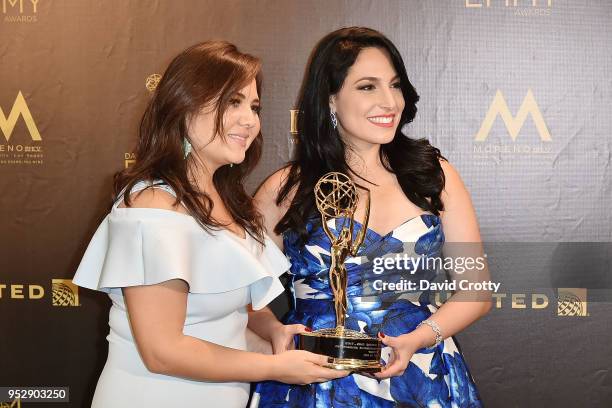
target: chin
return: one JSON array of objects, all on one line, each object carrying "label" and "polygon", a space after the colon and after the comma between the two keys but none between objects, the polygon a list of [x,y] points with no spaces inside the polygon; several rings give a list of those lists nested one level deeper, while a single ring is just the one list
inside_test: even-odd
[{"label": "chin", "polygon": [[382,145],[390,143],[394,139],[396,132],[397,127],[393,128],[382,129],[377,127],[373,128],[371,124],[368,123],[369,127],[365,128],[358,132],[353,133],[355,139],[357,139],[367,143],[374,144]]},{"label": "chin", "polygon": [[377,144],[382,145],[390,143],[394,138],[395,134],[395,132],[393,133],[382,135],[369,135],[369,137],[362,139],[365,141],[373,144]]},{"label": "chin", "polygon": [[240,164],[245,160],[246,156],[247,155],[244,154],[240,155],[235,155],[229,159],[228,164],[236,164],[236,165]]},{"label": "chin", "polygon": [[395,133],[392,134],[384,138],[384,140],[380,143],[381,145],[390,143],[391,142],[392,142],[395,136]]}]

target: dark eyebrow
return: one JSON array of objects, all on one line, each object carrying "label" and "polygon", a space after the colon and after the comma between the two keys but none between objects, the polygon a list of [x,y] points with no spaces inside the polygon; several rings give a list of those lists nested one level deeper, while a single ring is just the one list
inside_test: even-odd
[{"label": "dark eyebrow", "polygon": [[[236,92],[236,96],[241,97],[239,98],[243,100],[246,99],[246,97],[243,93],[239,92]],[[260,103],[260,100],[257,98],[253,100],[253,102],[258,103]]]},{"label": "dark eyebrow", "polygon": [[379,78],[375,77],[363,77],[353,82],[356,83],[365,80],[375,81],[374,82],[381,80]]},{"label": "dark eyebrow", "polygon": [[[366,80],[374,81],[375,82],[380,81],[380,78],[376,77],[362,77],[354,82],[354,84],[361,81]],[[398,74],[392,78],[390,82],[392,82],[400,78]]]}]

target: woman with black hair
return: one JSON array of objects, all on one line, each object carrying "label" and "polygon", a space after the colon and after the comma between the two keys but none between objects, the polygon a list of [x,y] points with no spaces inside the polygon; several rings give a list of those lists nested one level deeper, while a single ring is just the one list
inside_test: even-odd
[{"label": "woman with black hair", "polygon": [[[265,181],[256,193],[256,202],[265,219],[264,223],[272,238],[284,251],[291,263],[293,307],[283,321],[288,324],[303,324],[315,330],[335,327],[334,303],[328,279],[330,263],[330,242],[321,225],[313,191],[320,177],[331,171],[346,173],[357,185],[359,197],[355,220],[364,219],[367,189],[372,200],[368,227],[355,222],[355,233],[366,227],[364,243],[355,257],[346,259],[348,275],[346,327],[379,337],[384,345],[383,354],[384,368],[373,376],[355,374],[325,383],[300,386],[269,381],[258,384],[251,405],[262,407],[479,407],[481,403],[478,391],[453,336],[490,311],[490,292],[475,294],[458,291],[439,309],[430,303],[430,290],[378,291],[369,284],[375,280],[397,281],[399,270],[386,270],[381,274],[372,267],[379,259],[406,252],[422,256],[440,255],[445,242],[473,243],[476,248],[482,247],[479,228],[470,197],[458,173],[427,140],[413,140],[402,134],[402,128],[415,118],[418,95],[408,79],[402,58],[394,45],[381,33],[368,28],[352,27],[335,31],[322,38],[312,53],[299,97],[298,139],[293,160]],[[410,274],[428,281],[436,277],[428,269],[413,269]],[[477,279],[486,281],[488,270],[479,271]],[[332,220],[327,226],[334,232],[339,224]]]}]

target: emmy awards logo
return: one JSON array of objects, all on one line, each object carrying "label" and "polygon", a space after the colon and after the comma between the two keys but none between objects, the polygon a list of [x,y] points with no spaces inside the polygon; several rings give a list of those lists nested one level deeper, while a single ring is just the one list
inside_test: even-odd
[{"label": "emmy awards logo", "polygon": [[[331,358],[326,367],[357,372],[371,372],[380,371],[381,341],[363,333],[345,328],[345,322],[347,310],[347,272],[344,263],[348,255],[356,256],[359,248],[363,242],[369,218],[370,202],[368,191],[364,220],[357,236],[353,237],[354,218],[358,200],[356,187],[349,177],[342,173],[334,172],[325,175],[318,181],[314,189],[317,208],[321,216],[322,226],[331,243],[331,263],[329,271],[329,284],[333,295],[336,320],[336,328],[326,328],[299,335],[299,348],[319,354],[326,355]],[[331,220],[339,220],[339,226],[335,235],[327,224]]]},{"label": "emmy awards logo", "polygon": [[156,73],[155,73],[148,76],[145,81],[145,85],[146,89],[150,92],[154,92],[159,83],[161,79],[161,75]]},{"label": "emmy awards logo", "polygon": [[78,291],[78,287],[70,280],[64,279],[52,279],[52,306],[80,306],[79,301]]},{"label": "emmy awards logo", "polygon": [[2,0],[2,12],[4,16],[4,22],[13,23],[32,23],[37,22],[37,7],[40,0]]}]

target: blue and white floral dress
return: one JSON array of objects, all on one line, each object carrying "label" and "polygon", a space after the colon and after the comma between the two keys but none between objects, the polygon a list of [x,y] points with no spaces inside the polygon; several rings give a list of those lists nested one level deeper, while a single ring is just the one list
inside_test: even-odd
[{"label": "blue and white floral dress", "polygon": [[[300,386],[268,381],[257,384],[250,407],[297,407],[301,408],[322,407],[352,408],[397,407],[482,407],[477,389],[455,339],[450,336],[436,347],[419,349],[413,356],[403,375],[381,381],[357,374],[329,382]],[[345,263],[348,274],[348,308],[346,322],[347,328],[364,332],[374,337],[381,331],[394,337],[413,331],[419,323],[436,311],[436,307],[430,303],[430,291],[377,291],[372,288],[374,281],[398,282],[406,276],[406,270],[385,269],[381,275],[380,268],[374,268],[375,259],[408,253],[414,256],[435,256],[440,254],[444,243],[444,235],[440,218],[432,214],[423,214],[406,221],[387,234],[381,235],[367,228],[365,240],[356,257],[348,258]],[[307,223],[308,240],[300,246],[297,234],[292,232],[284,234],[284,249],[291,263],[290,273],[292,281],[293,307],[283,320],[287,324],[301,323],[316,330],[335,326],[334,304],[328,281],[330,262],[330,241],[319,224],[315,220]],[[439,271],[418,268],[410,273],[412,280],[434,280]],[[329,222],[330,229],[336,234],[342,220],[336,219]],[[383,348],[382,358],[386,362],[389,357],[389,348]],[[354,237],[362,226],[355,221]]]}]

